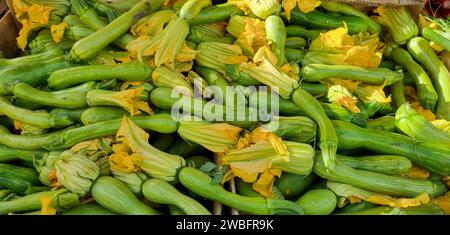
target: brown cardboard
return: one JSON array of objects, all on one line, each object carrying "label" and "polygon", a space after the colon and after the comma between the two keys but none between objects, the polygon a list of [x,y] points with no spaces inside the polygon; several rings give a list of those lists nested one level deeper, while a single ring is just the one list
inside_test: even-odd
[{"label": "brown cardboard", "polygon": [[11,58],[15,56],[17,51],[16,42],[16,38],[18,34],[18,30],[16,26],[12,15],[10,11],[8,11],[0,20],[0,49],[7,58]]}]

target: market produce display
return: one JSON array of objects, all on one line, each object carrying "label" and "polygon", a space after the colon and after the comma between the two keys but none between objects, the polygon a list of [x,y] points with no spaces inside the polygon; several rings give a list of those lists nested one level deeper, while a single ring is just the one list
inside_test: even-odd
[{"label": "market produce display", "polygon": [[193,0],[13,0],[15,16],[22,26],[17,42],[21,54],[12,59],[0,58],[0,215],[212,215],[244,214],[251,215],[450,215],[450,22],[448,18],[433,17],[423,12],[417,15],[407,6],[383,6],[364,8],[342,2],[309,0],[231,0],[225,1]]}]

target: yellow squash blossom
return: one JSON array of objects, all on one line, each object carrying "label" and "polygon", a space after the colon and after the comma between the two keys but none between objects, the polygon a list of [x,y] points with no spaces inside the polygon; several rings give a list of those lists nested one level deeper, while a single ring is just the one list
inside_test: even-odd
[{"label": "yellow squash blossom", "polygon": [[41,215],[56,215],[57,210],[51,206],[53,199],[51,197],[47,196],[42,196],[41,198],[40,196],[41,208]]},{"label": "yellow squash blossom", "polygon": [[305,56],[304,64],[316,63],[335,64],[350,65],[368,68],[377,68],[381,62],[382,57],[383,45],[376,34],[372,35],[368,33],[360,33],[356,35],[349,35],[346,24],[345,26],[325,32],[311,42],[310,51]]},{"label": "yellow squash blossom", "polygon": [[422,168],[415,165],[414,165],[410,170],[403,175],[407,176],[408,178],[419,179],[424,179],[429,178],[430,174],[431,173],[427,170]]},{"label": "yellow squash blossom", "polygon": [[264,21],[257,19],[249,17],[244,17],[244,23],[245,27],[243,32],[239,36],[236,41],[235,44],[239,45],[247,55],[252,56],[259,48],[268,44],[265,33],[265,25]]},{"label": "yellow squash blossom", "polygon": [[357,100],[357,98],[352,95],[346,88],[340,85],[331,85],[333,86],[329,87],[327,97],[330,102],[335,103],[343,107],[344,107],[350,111],[355,113],[359,113],[360,109],[356,106]]},{"label": "yellow squash blossom", "polygon": [[131,33],[135,36],[137,37],[145,35],[152,36],[153,36],[162,32],[164,28],[165,25],[170,21],[176,17],[176,13],[174,11],[170,10],[162,10],[151,14],[138,20],[131,29]]},{"label": "yellow squash blossom", "polygon": [[[183,118],[178,122],[180,123],[177,133],[184,139],[201,145],[207,149],[213,152],[224,152],[235,147],[238,142],[241,133],[244,129],[225,123],[211,123],[204,121],[199,120],[198,118],[190,117],[189,116]],[[192,119],[189,120],[188,117]]]},{"label": "yellow squash blossom", "polygon": [[245,15],[249,15],[251,13],[251,9],[250,8],[247,0],[228,0],[227,3],[230,4],[237,6],[239,9],[243,11]]},{"label": "yellow squash blossom", "polygon": [[225,73],[224,68],[226,64],[239,64],[247,62],[248,58],[243,54],[242,49],[237,45],[215,42],[203,42],[199,44],[197,49],[198,53],[195,59],[196,64],[209,68],[213,69],[223,74]]},{"label": "yellow squash blossom", "polygon": [[450,214],[450,192],[448,192],[442,196],[438,197],[433,200],[433,202],[437,205],[443,210],[445,214]]},{"label": "yellow squash blossom", "polygon": [[50,29],[52,35],[53,41],[55,41],[57,43],[61,42],[63,38],[65,29],[69,26],[68,25],[66,22],[63,22],[57,25],[52,25]]},{"label": "yellow squash blossom", "polygon": [[148,143],[150,135],[134,123],[127,117],[124,117],[122,120],[121,125],[116,135],[118,143],[113,146],[113,150],[114,154],[110,156],[110,162],[112,169],[125,172],[135,172],[141,170],[151,177],[168,181],[174,181],[179,168],[184,166],[185,162],[183,158],[179,156],[166,153],[157,149]]},{"label": "yellow squash blossom", "polygon": [[321,5],[321,1],[315,0],[283,0],[283,3],[284,13],[287,19],[290,20],[291,12],[297,5],[302,12],[307,13],[313,11],[313,10]]},{"label": "yellow squash blossom", "polygon": [[130,89],[118,92],[113,95],[112,98],[118,105],[122,107],[126,110],[129,111],[132,116],[140,114],[142,110],[143,111],[153,116],[153,112],[148,103],[138,98],[143,96],[144,88],[140,87],[135,89]]},{"label": "yellow squash blossom", "polygon": [[280,6],[279,0],[244,0],[247,2],[248,6],[253,14],[262,19],[266,19],[269,16],[279,11],[279,4]]},{"label": "yellow squash blossom", "polygon": [[47,6],[38,4],[33,4],[30,6],[26,4],[19,0],[13,0],[13,6],[16,13],[16,17],[22,25],[19,35],[17,39],[17,43],[22,50],[25,50],[28,42],[27,41],[30,32],[36,29],[47,25],[49,22],[51,12],[55,8]]},{"label": "yellow squash blossom", "polygon": [[164,64],[172,64],[172,70],[177,56],[183,47],[185,47],[185,39],[189,32],[189,26],[185,20],[180,18],[175,19],[171,20],[161,33],[151,36],[143,35],[132,41],[127,45],[127,49],[131,54],[133,56],[141,61],[142,61],[145,56],[154,56],[155,66],[160,66]]},{"label": "yellow squash blossom", "polygon": [[284,98],[288,99],[294,89],[298,87],[298,77],[294,78],[283,72],[279,69],[274,66],[269,60],[264,58],[259,64],[253,63],[242,63],[239,68],[242,71],[248,74],[260,82],[273,88],[277,86],[278,90],[277,92]]},{"label": "yellow squash blossom", "polygon": [[273,194],[272,187],[276,179],[276,177],[281,177],[281,170],[277,169],[268,169],[262,173],[256,182],[253,183],[252,186],[254,190],[262,195],[267,198],[272,198]]},{"label": "yellow squash blossom", "polygon": [[384,89],[385,85],[378,86],[372,85],[359,85],[354,91],[354,92],[358,97],[361,100],[365,103],[375,102],[379,104],[387,104],[391,102],[392,100],[390,96],[386,97],[386,95],[383,89]]}]

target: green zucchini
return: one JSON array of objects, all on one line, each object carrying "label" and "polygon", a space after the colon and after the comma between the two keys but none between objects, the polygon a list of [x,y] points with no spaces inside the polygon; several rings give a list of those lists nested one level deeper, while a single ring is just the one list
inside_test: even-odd
[{"label": "green zucchini", "polygon": [[288,48],[297,49],[301,49],[307,46],[307,42],[304,38],[300,37],[287,37],[285,47]]},{"label": "green zucchini", "polygon": [[85,125],[89,125],[95,123],[106,121],[114,119],[118,119],[124,116],[128,116],[130,115],[128,111],[124,110],[123,108],[115,107],[92,107],[87,109],[82,113],[80,118],[81,122]]},{"label": "green zucchini", "polygon": [[429,73],[432,81],[438,95],[438,98],[436,110],[436,116],[439,118],[450,120],[450,73],[431,47],[429,46],[429,42],[423,38],[419,37],[416,37],[409,40],[407,46],[408,50],[417,62],[418,61]]},{"label": "green zucchini", "polygon": [[6,164],[0,163],[0,186],[9,189],[13,192],[21,194],[28,194],[36,192],[43,191],[46,187],[40,187],[41,184],[38,175],[33,169]]},{"label": "green zucchini", "polygon": [[142,191],[144,196],[147,200],[161,204],[168,204],[176,206],[182,210],[186,215],[211,215],[211,212],[202,205],[193,199],[185,195],[180,192],[174,187],[165,181],[156,179],[148,179],[143,185]]},{"label": "green zucchini", "polygon": [[94,33],[78,41],[74,44],[70,52],[70,61],[86,61],[95,57],[95,55],[109,44],[117,39],[129,30],[133,23],[141,16],[145,13],[150,13],[157,10],[161,7],[163,0],[146,0],[138,3],[133,8],[126,12],[121,15],[113,21],[107,25],[103,27]]},{"label": "green zucchini", "polygon": [[302,26],[296,25],[287,25],[286,28],[286,32],[288,37],[301,37],[309,40],[310,41],[311,41],[320,35],[321,32],[324,32],[324,30],[312,29],[307,29]]},{"label": "green zucchini", "polygon": [[180,10],[179,15],[182,18],[189,20],[195,17],[202,9],[211,5],[212,5],[212,0],[189,0],[185,2]]},{"label": "green zucchini", "polygon": [[41,197],[50,197],[52,200],[50,206],[57,209],[59,211],[69,209],[75,206],[79,205],[79,197],[77,194],[69,192],[67,189],[57,189],[59,190],[48,191],[35,193],[27,195],[21,197],[6,201],[0,201],[0,215],[6,215],[10,213],[24,212],[35,211],[41,209]]},{"label": "green zucchini", "polygon": [[434,110],[438,99],[438,95],[435,90],[429,76],[421,66],[416,62],[414,60],[409,52],[399,47],[392,49],[391,55],[392,59],[398,64],[400,65],[410,74],[414,81],[418,96],[420,102],[423,107],[430,110]]},{"label": "green zucchini", "polygon": [[331,78],[341,78],[354,80],[363,82],[368,84],[377,85],[390,85],[395,82],[403,79],[403,75],[402,71],[393,71],[389,69],[383,68],[363,68],[355,66],[341,65],[311,64],[301,67],[301,72],[300,76],[307,82],[316,82],[324,79]]},{"label": "green zucchini", "polygon": [[438,44],[444,48],[446,49],[444,50],[450,51],[450,32],[445,32],[441,30],[437,29],[433,29],[429,27],[425,27],[422,29],[422,33],[423,37],[430,41],[432,41]]},{"label": "green zucchini", "polygon": [[406,157],[416,164],[422,166],[431,171],[441,175],[448,175],[450,172],[450,150],[448,147],[433,143],[423,142],[418,142],[404,135],[380,130],[362,128],[343,121],[333,121],[339,140],[339,150],[365,149],[370,150],[380,154],[401,155]]},{"label": "green zucchini", "polygon": [[69,109],[76,109],[83,108],[87,106],[86,98],[86,94],[89,90],[94,89],[96,82],[87,82],[77,87],[71,88],[64,90],[60,90],[56,92],[48,92],[37,89],[25,83],[19,83],[14,86],[13,91],[14,96],[35,103],[47,106],[54,107],[64,108]]},{"label": "green zucchini", "polygon": [[130,190],[125,184],[118,180],[112,177],[108,176],[102,176],[95,181],[91,188],[91,194],[95,201],[102,206],[107,209],[115,213],[123,215],[157,215],[160,213],[138,200],[138,199]]},{"label": "green zucchini", "polygon": [[7,129],[0,125],[0,144],[13,148],[27,150],[40,150],[44,149],[48,146],[53,144],[59,146],[62,142],[61,135],[65,132],[71,128],[67,128],[63,130],[46,134],[36,135],[28,135],[30,134],[22,135],[17,135],[10,133]]},{"label": "green zucchini", "polygon": [[220,4],[208,7],[203,9],[194,17],[189,20],[188,21],[189,25],[193,26],[202,24],[211,23],[217,22],[229,19],[232,15],[244,15],[243,11],[239,9],[240,8],[232,4],[224,3],[226,4]]},{"label": "green zucchini", "polygon": [[[113,120],[105,121],[92,124],[85,126],[80,127],[69,130],[61,134],[59,139],[62,143],[55,144],[51,143],[46,145],[49,148],[53,150],[63,149],[71,147],[76,144],[83,141],[108,136],[115,135],[119,128],[120,127],[121,119],[115,119]],[[173,133],[177,130],[177,122],[175,122],[169,114],[158,114],[150,116],[135,116],[130,118],[137,125],[142,128],[146,130],[151,130],[159,132],[168,134]]]},{"label": "green zucchini", "polygon": [[286,45],[286,31],[284,23],[280,16],[274,15],[269,15],[265,20],[265,27],[266,37],[269,42],[271,42],[270,47],[276,58],[276,66],[283,66],[286,62],[285,54],[284,50]]},{"label": "green zucchini", "polygon": [[220,202],[228,206],[249,214],[258,214],[262,215],[275,214],[303,214],[302,208],[291,201],[275,199],[265,199],[261,197],[247,197],[234,194],[224,189],[221,185],[212,183],[212,178],[201,171],[191,167],[186,167],[181,169],[178,176],[181,183],[188,189],[201,196],[211,200]]},{"label": "green zucchini", "polygon": [[26,83],[34,87],[39,85],[44,84],[49,75],[55,71],[56,71],[75,66],[66,61],[64,55],[60,56],[56,56],[51,59],[45,61],[41,61],[33,63],[14,66],[10,66],[4,69],[0,69],[0,77],[2,78],[0,82],[0,95],[11,95],[13,88],[15,84],[21,82]]},{"label": "green zucchini", "polygon": [[338,214],[349,213],[361,211],[372,208],[376,207],[376,205],[372,203],[365,201],[361,201],[363,202],[353,204],[349,204],[343,207],[343,208],[338,209],[333,213]]},{"label": "green zucchini", "polygon": [[279,189],[282,194],[286,199],[290,199],[295,197],[299,195],[307,189],[317,177],[317,175],[313,172],[307,175],[300,175],[287,172],[283,172],[280,178],[279,178],[275,180],[274,185],[275,186]]},{"label": "green zucchini", "polygon": [[71,209],[63,212],[62,215],[115,215],[117,214],[101,206],[95,202],[91,202],[89,203],[82,204]]},{"label": "green zucchini", "polygon": [[349,34],[356,34],[360,32],[366,32],[368,29],[368,24],[364,19],[357,16],[346,15],[342,16],[333,16],[316,10],[306,13],[302,12],[299,8],[294,8],[291,13],[290,23],[293,24],[306,26],[311,28],[326,29],[333,29],[343,27],[345,22],[348,28]]},{"label": "green zucchini", "polygon": [[383,131],[395,132],[396,128],[395,123],[395,117],[393,116],[383,116],[375,119],[371,119],[367,121],[367,125],[366,128],[370,129],[385,130]]},{"label": "green zucchini", "polygon": [[152,140],[151,145],[156,148],[162,151],[167,151],[167,149],[171,146],[174,141],[174,135],[170,134],[157,133],[156,138],[152,137]]},{"label": "green zucchini", "polygon": [[48,79],[48,84],[50,88],[58,90],[66,88],[89,81],[97,81],[117,79],[123,81],[142,81],[150,79],[153,69],[145,64],[138,62],[131,62],[133,63],[128,63],[112,65],[88,65],[66,69],[61,69],[52,73]]},{"label": "green zucchini", "polygon": [[285,55],[286,59],[289,63],[294,62],[294,63],[298,63],[303,60],[303,59],[305,55],[305,51],[303,50],[294,49],[290,48],[285,48]]},{"label": "green zucchini", "polygon": [[383,174],[396,175],[402,174],[408,172],[412,167],[411,161],[407,158],[402,156],[392,155],[380,155],[357,157],[350,157],[346,156],[338,155],[338,159],[342,161],[345,164],[353,168],[363,170],[371,171],[381,173]]},{"label": "green zucchini", "polygon": [[424,179],[412,179],[389,175],[363,170],[358,170],[346,165],[338,159],[336,161],[335,168],[327,171],[320,155],[318,153],[314,167],[314,172],[321,177],[333,181],[349,184],[371,191],[395,196],[408,197],[415,197],[422,193],[426,192],[432,197],[443,194],[446,190],[445,186],[442,183]]},{"label": "green zucchini", "polygon": [[298,199],[296,203],[301,206],[304,211],[305,215],[328,215],[333,212],[337,205],[337,197],[331,190],[325,189],[314,189],[316,190],[311,190],[307,192]]},{"label": "green zucchini", "polygon": [[342,13],[348,15],[352,15],[360,17],[366,22],[368,27],[368,31],[372,34],[379,33],[381,32],[381,27],[377,22],[361,11],[354,7],[348,4],[341,2],[331,2],[325,1],[327,2],[322,2],[321,7],[328,11],[333,12]]},{"label": "green zucchini", "polygon": [[38,159],[42,157],[47,153],[43,151],[39,151],[35,150],[34,151],[18,149],[9,147],[4,145],[0,145],[0,163],[2,163],[14,161],[18,160],[30,163],[33,163],[35,159]]}]

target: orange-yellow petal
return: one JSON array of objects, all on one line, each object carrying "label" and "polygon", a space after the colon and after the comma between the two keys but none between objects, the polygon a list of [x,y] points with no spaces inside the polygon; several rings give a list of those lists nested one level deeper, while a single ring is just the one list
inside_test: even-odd
[{"label": "orange-yellow petal", "polygon": [[430,174],[431,173],[427,170],[423,168],[419,167],[415,165],[409,170],[409,171],[405,173],[406,176],[410,178],[417,179],[424,179],[429,178]]},{"label": "orange-yellow petal", "polygon": [[66,22],[63,22],[57,25],[51,25],[50,29],[52,36],[53,40],[57,43],[61,42],[63,38],[65,29],[69,26],[68,25]]},{"label": "orange-yellow petal", "polygon": [[51,206],[53,199],[51,197],[47,196],[42,196],[40,197],[41,207],[41,215],[55,215],[57,211],[57,210]]},{"label": "orange-yellow petal", "polygon": [[281,175],[281,170],[277,169],[268,169],[262,173],[259,177],[257,181],[252,184],[252,188],[257,192],[267,198],[272,198],[274,197],[272,189],[273,184],[275,181],[276,177],[280,177]]},{"label": "orange-yellow petal", "polygon": [[443,210],[445,214],[450,214],[450,192],[447,192],[445,195],[438,197],[433,200],[433,202],[437,205]]},{"label": "orange-yellow petal", "polygon": [[397,208],[404,208],[418,206],[422,204],[426,204],[429,203],[430,199],[427,193],[423,193],[413,198],[394,198],[390,196],[386,195],[379,194],[375,194],[367,198],[366,201],[376,204],[382,205],[386,205]]},{"label": "orange-yellow petal", "polygon": [[321,5],[321,1],[315,0],[298,0],[298,4],[299,8],[302,12],[307,13],[313,11],[313,10]]}]

